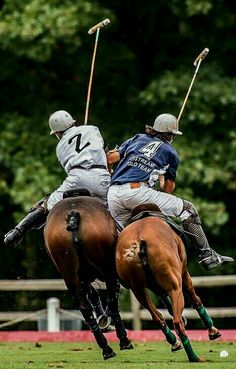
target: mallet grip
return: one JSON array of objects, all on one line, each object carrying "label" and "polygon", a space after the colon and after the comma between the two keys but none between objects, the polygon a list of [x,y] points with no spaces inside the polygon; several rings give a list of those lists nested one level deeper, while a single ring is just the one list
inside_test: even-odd
[{"label": "mallet grip", "polygon": [[95,25],[91,28],[89,29],[88,34],[93,34],[98,28],[102,28],[109,24],[110,22],[110,20],[108,19],[106,19],[104,20],[99,23]]},{"label": "mallet grip", "polygon": [[207,48],[205,48],[198,56],[195,60],[193,64],[194,66],[198,66],[197,65],[200,59],[202,60],[206,57],[209,52],[209,49]]}]

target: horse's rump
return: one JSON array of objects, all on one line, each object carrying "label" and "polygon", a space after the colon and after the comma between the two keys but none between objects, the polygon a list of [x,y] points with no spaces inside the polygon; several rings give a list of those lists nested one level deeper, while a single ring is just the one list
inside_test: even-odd
[{"label": "horse's rump", "polygon": [[191,305],[196,309],[202,321],[207,328],[210,340],[220,337],[218,329],[214,327],[211,319],[207,313],[200,299],[196,294],[189,274],[187,270],[187,264],[185,247],[181,238],[170,226],[165,220],[159,217],[149,215],[145,212],[145,217],[135,221],[127,226],[121,233],[117,242],[116,251],[116,261],[117,271],[120,279],[130,288],[141,305],[149,311],[152,317],[164,334],[167,340],[171,345],[171,350],[174,351],[181,349],[180,343],[169,329],[162,315],[157,309],[152,297],[147,291],[148,288],[155,294],[160,296],[173,318],[173,324],[185,350],[190,362],[197,362],[201,361],[192,348],[185,331],[184,322],[182,316],[184,306],[183,287],[190,300]]},{"label": "horse's rump", "polygon": [[[162,254],[164,250],[166,259],[166,253],[171,260],[173,256],[173,251],[180,255],[181,260],[186,257],[184,245],[180,237],[170,226],[164,219],[157,217],[150,216],[138,220],[128,225],[121,233],[117,242],[117,249],[119,249],[121,243],[123,248],[129,250],[134,244],[138,245],[141,239],[146,242],[148,249],[148,253],[158,253]],[[138,246],[135,250],[139,251]]]},{"label": "horse's rump", "polygon": [[[117,237],[117,233],[115,223],[113,219],[105,207],[100,200],[90,197],[84,196],[82,197],[77,197],[64,199],[54,206],[48,217],[44,232],[45,241],[48,252],[55,262],[55,256],[57,260],[56,264],[58,264],[58,257],[62,258],[70,255],[74,258],[78,259],[78,248],[84,253],[86,259],[91,265],[96,266],[103,263],[105,258],[114,253],[115,242]],[[79,219],[78,230],[74,233],[67,230],[68,218],[72,212],[79,214]]]},{"label": "horse's rump", "polygon": [[119,313],[118,306],[119,285],[115,265],[115,242],[117,238],[117,234],[115,222],[103,204],[97,199],[85,196],[64,199],[54,206],[49,216],[45,227],[44,236],[47,250],[50,256],[64,280],[68,289],[74,296],[77,306],[94,335],[99,347],[102,348],[102,352],[104,359],[108,359],[116,355],[109,345],[98,324],[97,317],[105,315],[101,302],[97,293],[93,296],[91,286],[91,282],[98,278],[105,281],[107,289],[107,304],[113,320],[119,340],[121,349],[131,349],[133,346],[128,338]]},{"label": "horse's rump", "polygon": [[125,283],[129,284],[128,280],[130,275],[131,268],[137,279],[145,281],[146,286],[148,283],[147,276],[143,267],[142,252],[141,246],[145,244],[146,260],[150,272],[153,276],[157,275],[156,270],[164,276],[167,274],[172,274],[172,270],[176,270],[176,266],[186,266],[186,255],[185,248],[181,239],[169,225],[162,219],[158,217],[146,217],[130,224],[121,233],[117,242],[116,253],[116,257],[118,274]]}]

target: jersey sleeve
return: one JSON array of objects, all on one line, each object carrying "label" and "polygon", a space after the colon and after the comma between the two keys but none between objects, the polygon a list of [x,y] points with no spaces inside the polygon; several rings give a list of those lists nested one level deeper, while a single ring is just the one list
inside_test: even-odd
[{"label": "jersey sleeve", "polygon": [[118,151],[121,157],[121,159],[124,155],[127,149],[132,142],[135,138],[137,136],[133,137],[129,139],[124,142],[119,146]]},{"label": "jersey sleeve", "polygon": [[166,180],[168,179],[174,181],[175,181],[176,177],[176,175],[179,163],[179,158],[176,152],[170,152],[169,159],[169,165],[168,169],[164,175]]},{"label": "jersey sleeve", "polygon": [[102,136],[98,127],[94,126],[86,126],[89,127],[90,131],[89,129],[89,135],[93,141],[94,137],[95,138],[101,142],[102,144],[103,145],[104,145],[104,141]]}]

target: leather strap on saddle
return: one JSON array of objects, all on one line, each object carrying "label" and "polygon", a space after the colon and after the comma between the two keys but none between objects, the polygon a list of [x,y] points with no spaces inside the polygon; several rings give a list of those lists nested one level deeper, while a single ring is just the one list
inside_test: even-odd
[{"label": "leather strap on saddle", "polygon": [[189,243],[189,240],[187,236],[188,232],[187,232],[177,224],[174,221],[171,217],[166,216],[162,213],[159,211],[144,210],[135,215],[131,218],[128,224],[132,223],[140,219],[142,219],[148,217],[158,217],[162,219],[167,222],[170,226],[182,239],[185,245]]},{"label": "leather strap on saddle", "polygon": [[132,217],[129,222],[129,224],[134,222],[140,219],[142,219],[148,217],[158,217],[162,219],[166,220],[167,217],[162,213],[158,211],[144,210],[133,216]]}]

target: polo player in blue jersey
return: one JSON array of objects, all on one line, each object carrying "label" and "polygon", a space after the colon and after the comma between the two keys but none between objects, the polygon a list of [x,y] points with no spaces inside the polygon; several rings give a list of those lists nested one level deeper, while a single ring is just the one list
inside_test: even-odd
[{"label": "polo player in blue jersey", "polygon": [[[232,257],[219,255],[210,247],[207,239],[202,227],[199,215],[195,207],[190,201],[184,200],[171,194],[175,187],[176,174],[179,163],[179,156],[171,144],[176,136],[182,135],[178,128],[178,123],[176,117],[170,114],[160,114],[155,120],[153,126],[146,126],[146,130],[144,134],[138,134],[124,142],[118,149],[108,152],[107,157],[109,166],[119,162],[116,169],[113,174],[111,184],[108,193],[108,203],[111,214],[119,224],[123,227],[127,225],[131,217],[131,212],[134,207],[141,204],[153,203],[158,206],[162,213],[167,216],[178,217],[181,219],[184,230],[190,233],[191,241],[198,253],[199,261],[207,271],[222,264],[234,261]],[[153,188],[158,180],[160,191]]]}]

